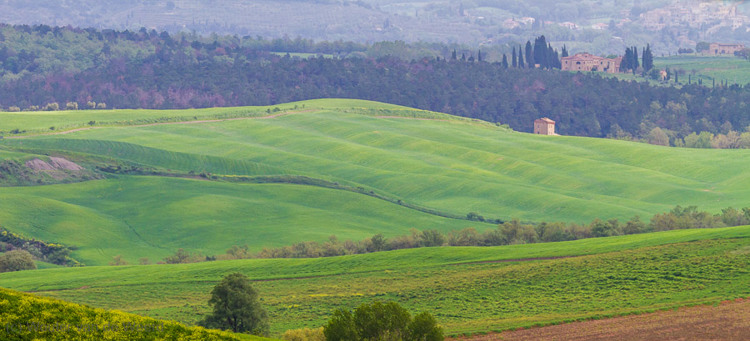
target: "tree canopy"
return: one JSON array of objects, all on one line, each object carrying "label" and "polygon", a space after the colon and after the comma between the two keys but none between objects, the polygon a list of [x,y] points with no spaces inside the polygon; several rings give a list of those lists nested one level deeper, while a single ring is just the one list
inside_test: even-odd
[{"label": "tree canopy", "polygon": [[372,341],[381,340],[430,341],[444,340],[442,329],[431,314],[424,312],[412,318],[409,312],[395,302],[384,303],[376,300],[371,304],[363,304],[352,312],[342,309],[336,310],[324,328],[324,334],[327,341]]},{"label": "tree canopy", "polygon": [[208,315],[200,324],[208,328],[228,329],[238,333],[248,333],[258,335],[267,335],[269,329],[267,313],[260,303],[257,291],[252,286],[249,279],[241,273],[234,273],[224,277],[222,281],[214,287],[211,293],[211,297],[208,302],[213,309],[212,314]]}]

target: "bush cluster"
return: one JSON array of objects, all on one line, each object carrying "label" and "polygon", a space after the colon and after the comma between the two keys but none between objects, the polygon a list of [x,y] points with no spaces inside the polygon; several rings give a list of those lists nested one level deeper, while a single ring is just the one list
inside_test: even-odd
[{"label": "bush cluster", "polygon": [[677,229],[704,228],[714,228],[732,226],[750,225],[750,207],[739,210],[730,207],[722,210],[720,215],[698,210],[695,206],[683,207],[677,206],[671,211],[654,215],[648,223],[641,220],[638,215],[625,222],[621,222],[617,219],[602,220],[597,218],[588,224],[553,222],[543,222],[536,224],[528,224],[515,219],[499,224],[497,228],[479,232],[474,227],[445,233],[433,229],[420,231],[412,229],[411,233],[386,239],[381,233],[358,241],[341,241],[335,236],[331,236],[328,241],[322,243],[309,241],[277,248],[265,248],[256,253],[252,253],[247,246],[233,246],[223,255],[219,255],[217,259],[276,258],[311,258],[336,256],[412,248],[442,246],[494,246],[531,243],[564,241],[598,237],[634,234]]},{"label": "bush cluster", "polygon": [[[543,222],[536,224],[524,223],[517,219],[501,223],[495,228],[481,232],[474,228],[470,228],[444,233],[434,229],[420,230],[412,229],[410,234],[386,238],[381,233],[357,241],[349,240],[341,241],[334,234],[325,242],[306,241],[287,246],[272,248],[264,248],[258,252],[252,252],[247,245],[234,245],[221,255],[213,256],[205,256],[199,253],[191,253],[181,248],[173,255],[165,258],[161,263],[174,264],[221,260],[264,258],[317,258],[369,253],[383,251],[427,247],[450,246],[495,246],[532,243],[567,241],[590,238],[635,234],[678,229],[705,228],[715,228],[733,226],[750,225],[750,207],[741,209],[725,208],[719,215],[700,210],[695,206],[682,207],[678,205],[670,211],[654,215],[649,222],[643,222],[638,215],[625,222],[614,219],[602,220],[597,218],[587,224],[556,222]],[[128,264],[117,255],[109,265],[125,265]],[[149,264],[148,259],[142,258],[140,264]]]},{"label": "bush cluster", "polygon": [[6,289],[0,288],[0,320],[3,324],[0,333],[0,340],[240,340],[237,336],[227,332],[206,329],[199,327],[189,327],[173,321],[158,320],[122,312],[92,308],[49,298],[39,297]]},{"label": "bush cluster", "polygon": [[35,259],[55,264],[67,266],[83,266],[83,264],[74,259],[70,256],[72,249],[64,245],[56,243],[49,243],[20,235],[9,231],[4,228],[0,227],[0,242],[5,244],[2,248],[12,250],[16,249],[28,251]]}]

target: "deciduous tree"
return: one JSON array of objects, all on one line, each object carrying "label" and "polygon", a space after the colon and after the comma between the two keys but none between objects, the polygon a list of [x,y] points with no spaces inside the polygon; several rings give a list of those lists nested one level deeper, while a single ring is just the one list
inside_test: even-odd
[{"label": "deciduous tree", "polygon": [[249,279],[241,273],[234,273],[227,276],[211,290],[211,297],[208,302],[213,309],[212,314],[206,317],[200,324],[209,328],[229,329],[237,333],[248,333],[258,335],[267,335],[269,329],[267,313],[260,303],[257,291],[252,286]]}]

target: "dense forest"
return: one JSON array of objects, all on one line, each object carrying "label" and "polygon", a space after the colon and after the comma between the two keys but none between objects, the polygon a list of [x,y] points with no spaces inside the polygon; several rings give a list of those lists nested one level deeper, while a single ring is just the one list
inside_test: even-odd
[{"label": "dense forest", "polygon": [[[268,42],[258,38],[226,36],[200,37],[184,34],[174,36],[144,29],[135,32],[51,27],[43,26],[0,26],[0,108],[10,111],[41,109],[105,107],[110,108],[192,108],[218,106],[265,105],[308,99],[330,97],[356,98],[380,101],[503,123],[521,131],[531,131],[533,119],[545,116],[557,121],[559,134],[584,136],[647,137],[657,126],[671,140],[682,139],[694,132],[727,133],[733,130],[742,131],[750,124],[750,116],[746,115],[750,94],[747,86],[715,84],[712,88],[695,84],[680,87],[656,87],[644,82],[624,81],[594,73],[574,73],[532,68],[514,68],[503,63],[489,63],[460,52],[455,60],[449,51],[444,57],[405,60],[389,56],[373,57],[361,45],[338,42],[317,44],[286,39]],[[305,51],[327,52],[327,56],[301,57],[277,51]]]}]

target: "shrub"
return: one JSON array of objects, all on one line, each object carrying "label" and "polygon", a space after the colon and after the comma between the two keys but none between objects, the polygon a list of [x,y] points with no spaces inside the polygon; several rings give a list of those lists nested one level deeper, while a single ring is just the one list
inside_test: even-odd
[{"label": "shrub", "polygon": [[342,309],[336,310],[324,328],[323,333],[328,341],[386,340],[431,341],[444,340],[442,328],[438,326],[435,319],[427,311],[417,315],[412,321],[411,314],[397,303],[393,302],[384,303],[376,301],[371,304],[363,304],[355,309],[353,313]]},{"label": "shrub", "polygon": [[119,266],[128,265],[127,261],[123,260],[121,255],[117,255],[115,256],[114,256],[112,261],[109,264],[109,265],[114,266]]},{"label": "shrub", "polygon": [[17,106],[11,106],[8,108],[8,112],[19,112],[22,110]]},{"label": "shrub", "polygon": [[194,263],[200,262],[206,260],[206,258],[199,254],[193,254],[186,251],[182,248],[179,248],[175,254],[171,256],[164,258],[164,261],[168,264]]},{"label": "shrub", "polygon": [[0,255],[0,272],[8,272],[26,270],[36,269],[36,265],[31,254],[24,250],[12,250]]},{"label": "shrub", "polygon": [[56,111],[60,109],[60,107],[58,103],[54,102],[47,104],[44,109],[46,111]]},{"label": "shrub", "polygon": [[325,341],[326,339],[323,331],[323,327],[315,329],[307,328],[300,329],[288,330],[282,335],[281,339],[288,341]]},{"label": "shrub", "polygon": [[419,244],[424,247],[442,246],[444,244],[445,240],[444,236],[438,231],[433,229],[434,230],[423,230],[420,235]]},{"label": "shrub", "polygon": [[66,110],[78,110],[78,103],[76,102],[67,102],[66,105]]}]

